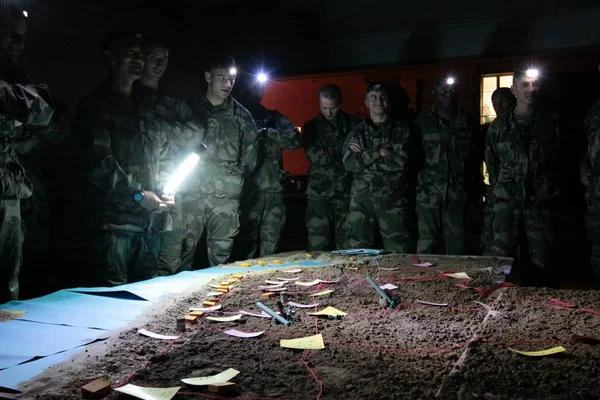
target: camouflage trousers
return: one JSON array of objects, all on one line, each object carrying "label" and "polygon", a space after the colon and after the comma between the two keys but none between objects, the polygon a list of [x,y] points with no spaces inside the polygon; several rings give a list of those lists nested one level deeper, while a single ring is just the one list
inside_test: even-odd
[{"label": "camouflage trousers", "polygon": [[229,262],[232,254],[234,239],[238,233],[240,225],[239,218],[239,200],[211,197],[194,199],[189,196],[183,200],[183,207],[185,218],[185,236],[182,257],[182,268],[191,270],[199,240],[206,229],[208,262],[211,267]]},{"label": "camouflage trousers", "polygon": [[23,234],[20,216],[20,200],[16,199],[0,199],[0,305],[11,300],[17,300],[19,295],[19,275],[22,259],[22,254]]},{"label": "camouflage trousers", "polygon": [[490,249],[493,237],[492,224],[493,206],[489,200],[486,200],[483,209],[483,223],[480,238],[480,245],[483,256],[488,256],[492,254]]},{"label": "camouflage trousers", "polygon": [[[175,200],[175,205],[169,210],[172,220],[172,231],[161,232],[161,245],[158,260],[158,276],[165,276],[172,275],[185,270],[182,265],[182,256],[185,233],[185,229],[183,207],[181,201],[181,196],[176,195]],[[191,269],[191,265],[189,265],[187,270]]]},{"label": "camouflage trousers", "polygon": [[156,233],[104,230],[98,230],[95,235],[92,251],[96,270],[96,280],[94,284],[98,286],[115,286],[150,279],[157,276],[157,261],[160,248],[160,234]]},{"label": "camouflage trousers", "polygon": [[598,279],[600,279],[600,206],[593,206],[589,205],[586,214],[586,226],[588,239],[591,241],[591,264],[594,272]]},{"label": "camouflage trousers", "polygon": [[417,205],[418,235],[417,254],[432,254],[435,250],[437,244],[440,237],[444,238],[447,255],[459,255],[466,254],[466,217],[467,209],[463,208],[453,209],[447,209],[419,204]]},{"label": "camouflage trousers", "polygon": [[329,198],[309,197],[306,212],[306,225],[308,232],[308,249],[311,251],[327,251],[337,249],[346,249],[348,245],[347,221],[350,204],[350,197],[335,197]]},{"label": "camouflage trousers", "polygon": [[411,233],[412,210],[397,199],[360,196],[352,196],[350,204],[350,210],[348,218],[349,233],[348,242],[349,248],[372,248],[377,227],[382,238],[384,249],[391,252],[400,253],[414,253],[414,242]]},{"label": "camouflage trousers", "polygon": [[243,259],[250,259],[274,254],[277,252],[280,239],[286,219],[286,209],[283,201],[283,197],[282,193],[267,193],[255,192],[245,196],[241,203],[241,221],[240,234],[237,239],[242,243],[243,249],[241,252]]},{"label": "camouflage trousers", "polygon": [[529,249],[529,259],[534,267],[545,268],[549,260],[549,253],[555,243],[555,217],[548,207],[540,205],[526,206],[515,206],[502,201],[494,204],[491,222],[493,237],[490,248],[491,255],[514,257],[519,260],[526,261],[525,256],[522,252],[522,243],[526,241]]}]

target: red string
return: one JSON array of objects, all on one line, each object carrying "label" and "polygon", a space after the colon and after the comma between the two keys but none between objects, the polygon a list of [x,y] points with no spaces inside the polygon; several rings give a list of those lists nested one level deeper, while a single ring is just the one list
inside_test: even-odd
[{"label": "red string", "polygon": [[300,360],[301,362],[313,377],[315,380],[319,385],[319,392],[317,396],[317,400],[321,398],[323,390],[323,383],[317,376],[314,372],[308,365],[305,360],[306,356],[309,354],[310,350],[307,349],[303,355]]}]

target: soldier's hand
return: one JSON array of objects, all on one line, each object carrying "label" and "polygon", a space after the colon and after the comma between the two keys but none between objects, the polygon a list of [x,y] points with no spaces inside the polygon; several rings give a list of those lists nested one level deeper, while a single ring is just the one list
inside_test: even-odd
[{"label": "soldier's hand", "polygon": [[175,205],[174,196],[166,195],[168,194],[164,194],[162,195],[161,196],[161,200],[166,204],[169,206]]},{"label": "soldier's hand", "polygon": [[153,211],[157,209],[167,208],[174,205],[174,201],[170,197],[165,195],[169,200],[165,200],[160,198],[156,193],[149,191],[144,191],[144,197],[140,203],[142,207],[149,211]]},{"label": "soldier's hand", "polygon": [[357,143],[350,143],[348,146],[348,147],[352,152],[359,153],[364,151],[361,145]]},{"label": "soldier's hand", "polygon": [[380,148],[380,155],[383,157],[388,157],[392,155],[393,149],[389,148],[382,148],[384,147]]}]

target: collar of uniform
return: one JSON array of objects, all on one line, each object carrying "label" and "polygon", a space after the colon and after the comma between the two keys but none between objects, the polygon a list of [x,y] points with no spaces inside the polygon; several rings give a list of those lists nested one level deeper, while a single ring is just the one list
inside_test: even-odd
[{"label": "collar of uniform", "polygon": [[205,93],[200,93],[199,96],[206,109],[212,112],[223,111],[233,114],[233,99],[231,95],[227,97],[223,103],[219,105],[213,105],[206,97]]},{"label": "collar of uniform", "polygon": [[390,128],[393,124],[394,123],[394,119],[390,116],[386,122],[380,124],[376,124],[371,118],[369,115],[365,120],[366,124],[374,129],[377,129],[382,128],[386,129]]},{"label": "collar of uniform", "polygon": [[[335,129],[335,125],[326,118],[323,114],[318,114],[317,118],[320,122],[328,125]],[[338,125],[338,126],[342,124],[343,124],[345,114],[341,109],[336,117],[336,121]]]},{"label": "collar of uniform", "polygon": [[104,84],[104,88],[109,107],[114,111],[124,111],[132,109],[134,103],[132,97],[123,96],[123,95],[113,90],[110,85],[110,81],[108,79]]},{"label": "collar of uniform", "polygon": [[[462,109],[458,106],[457,111],[456,127],[462,126],[466,124],[466,116]],[[431,111],[435,118],[437,119],[438,123],[445,125],[445,120],[437,113],[437,109],[435,105],[435,104],[431,107]]]}]

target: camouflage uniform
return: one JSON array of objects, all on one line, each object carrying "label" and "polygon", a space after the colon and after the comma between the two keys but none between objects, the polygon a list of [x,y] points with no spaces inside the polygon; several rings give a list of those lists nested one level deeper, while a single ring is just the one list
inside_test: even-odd
[{"label": "camouflage uniform", "polygon": [[193,263],[198,241],[206,228],[208,261],[211,266],[227,263],[230,259],[233,247],[233,241],[239,230],[239,207],[244,178],[253,171],[257,162],[257,153],[255,145],[257,133],[256,126],[249,112],[238,102],[230,96],[221,105],[213,106],[202,93],[191,100],[191,107],[194,115],[201,123],[205,130],[203,141],[207,147],[202,153],[199,165],[189,178],[182,193],[185,217],[186,235],[183,252],[183,265],[188,266]]},{"label": "camouflage uniform", "polygon": [[[169,144],[175,158],[175,165],[179,165],[190,152],[197,152],[200,144],[200,138],[204,136],[204,132],[200,125],[194,121],[190,107],[185,101],[168,95],[163,88],[159,87],[156,91],[149,87],[145,87],[139,84],[134,84],[134,94],[138,100],[147,104],[155,110],[162,131],[166,133]],[[163,232],[161,236],[161,243],[158,261],[158,276],[164,276],[174,274],[184,270],[182,264],[183,244],[185,235],[184,216],[182,205],[182,198],[180,193],[175,193],[175,204],[168,211],[172,219],[172,230]],[[187,265],[184,269],[191,269],[191,265]]]},{"label": "camouflage uniform", "polygon": [[488,130],[486,142],[485,157],[492,189],[491,199],[494,206],[492,218],[493,239],[491,245],[491,255],[519,257],[521,243],[526,237],[529,247],[529,255],[533,266],[541,268],[546,266],[549,252],[554,242],[555,221],[550,202],[558,195],[558,170],[557,153],[559,142],[558,115],[553,112],[536,113],[529,117],[521,117],[513,111],[494,120]]},{"label": "camouflage uniform", "polygon": [[18,299],[19,291],[18,277],[22,258],[22,252],[23,234],[21,225],[20,200],[31,196],[32,190],[31,184],[18,160],[14,147],[15,139],[28,135],[34,136],[34,128],[48,126],[54,111],[38,93],[45,92],[45,87],[39,86],[32,86],[26,87],[18,84],[12,85],[4,81],[0,81],[0,303]]},{"label": "camouflage uniform", "polygon": [[[414,243],[411,235],[410,222],[412,215],[410,207],[411,189],[409,184],[414,145],[408,126],[399,120],[391,119],[382,124],[377,125],[369,118],[359,124],[346,140],[343,161],[346,169],[354,175],[352,186],[349,219],[349,248],[372,248],[376,225],[378,225],[385,250],[401,253],[413,253]],[[358,153],[352,152],[347,146],[352,143],[358,143],[365,151]],[[384,157],[379,153],[382,148],[392,148],[391,155]]]},{"label": "camouflage uniform", "polygon": [[584,124],[588,140],[588,145],[586,161],[591,172],[590,180],[586,195],[587,199],[586,225],[589,239],[592,243],[591,256],[591,264],[596,275],[600,280],[600,98],[591,108],[587,113]]},{"label": "camouflage uniform", "polygon": [[76,113],[76,129],[82,145],[84,176],[93,186],[96,216],[96,232],[93,247],[94,259],[99,276],[97,284],[111,286],[155,277],[157,273],[157,259],[160,248],[160,232],[171,229],[171,220],[169,214],[163,211],[147,212],[134,198],[134,194],[141,189],[155,192],[158,196],[173,170],[172,154],[168,146],[166,134],[161,130],[152,108],[113,92],[106,82],[79,103]]},{"label": "camouflage uniform", "polygon": [[420,114],[414,121],[418,128],[418,148],[421,155],[419,162],[416,198],[419,236],[417,248],[417,253],[432,254],[439,237],[443,235],[447,254],[466,254],[466,219],[469,205],[474,198],[475,189],[483,184],[483,179],[479,171],[479,165],[484,158],[479,145],[478,125],[475,120],[459,109],[454,127],[440,117],[434,105],[431,109]]},{"label": "camouflage uniform", "polygon": [[305,152],[310,164],[307,192],[308,202],[306,213],[306,224],[308,232],[308,246],[310,251],[322,251],[347,248],[347,220],[350,203],[350,190],[352,183],[352,174],[346,171],[342,159],[344,142],[349,133],[357,126],[360,121],[357,117],[340,111],[334,121],[328,121],[322,114],[306,122],[303,133],[304,146]]},{"label": "camouflage uniform", "polygon": [[246,243],[243,259],[270,255],[276,253],[286,218],[286,211],[283,199],[283,184],[287,173],[283,168],[282,148],[289,151],[298,149],[301,144],[301,136],[299,130],[284,116],[276,110],[269,110],[260,105],[258,110],[252,114],[258,130],[265,128],[269,131],[257,140],[256,145],[258,153],[258,159],[256,167],[251,175],[247,177],[244,186],[244,194],[241,204],[241,232],[238,239],[242,244]]}]

